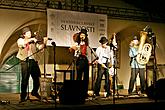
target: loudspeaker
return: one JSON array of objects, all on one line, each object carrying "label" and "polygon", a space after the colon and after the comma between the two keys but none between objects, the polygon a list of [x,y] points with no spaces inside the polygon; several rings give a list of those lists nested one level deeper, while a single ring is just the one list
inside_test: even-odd
[{"label": "loudspeaker", "polygon": [[159,79],[159,80],[155,82],[155,88],[154,85],[150,85],[152,86],[148,87],[147,92],[148,97],[152,99],[159,100],[164,100],[165,98],[165,86],[164,88],[165,83],[165,79],[163,78],[161,79]]},{"label": "loudspeaker", "polygon": [[59,93],[59,98],[60,104],[81,104],[85,103],[86,92],[85,91],[85,84],[83,80],[65,80],[64,82],[64,86],[62,88]]}]

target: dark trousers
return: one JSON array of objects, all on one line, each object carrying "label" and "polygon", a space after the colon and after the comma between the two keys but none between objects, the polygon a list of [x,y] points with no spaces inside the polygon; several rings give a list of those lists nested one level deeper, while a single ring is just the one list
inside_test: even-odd
[{"label": "dark trousers", "polygon": [[33,80],[33,88],[32,92],[35,94],[36,93],[38,93],[38,91],[40,84],[40,79],[39,81],[40,75],[40,70],[37,62],[33,59],[29,59],[29,60],[21,62],[22,79],[21,82],[21,100],[27,99],[26,98],[27,94],[27,90],[30,74]]},{"label": "dark trousers", "polygon": [[76,62],[77,76],[77,80],[84,80],[85,93],[87,94],[88,93],[88,89],[89,77],[89,68],[88,59],[85,57],[79,57]]},{"label": "dark trousers", "polygon": [[105,88],[104,86],[106,93],[107,91],[107,95],[108,95],[112,94],[110,92],[110,85],[109,74],[108,70],[100,66],[102,65],[98,64],[98,72],[97,77],[94,88],[94,94],[99,95],[100,90],[101,86],[101,83],[103,75],[105,75]]},{"label": "dark trousers", "polygon": [[141,89],[142,94],[145,90],[145,69],[143,68],[131,68],[131,75],[130,79],[128,92],[131,93],[132,92],[134,87],[134,83],[136,82],[136,78],[139,72],[140,81]]}]

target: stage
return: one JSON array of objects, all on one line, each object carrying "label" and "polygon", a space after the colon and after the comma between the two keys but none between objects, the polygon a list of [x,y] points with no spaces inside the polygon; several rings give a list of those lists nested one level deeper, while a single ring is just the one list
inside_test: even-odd
[{"label": "stage", "polygon": [[21,94],[9,93],[0,93],[0,99],[1,101],[0,106],[0,110],[41,110],[45,109],[46,110],[87,110],[134,110],[138,109],[155,110],[159,110],[164,108],[164,105],[163,105],[165,101],[156,101],[152,99],[150,99],[146,96],[134,95],[129,96],[127,95],[116,96],[116,95],[106,98],[102,96],[96,98],[92,97],[89,97],[85,99],[85,103],[81,104],[60,104],[59,101],[58,97],[55,104],[55,102],[51,97],[47,97],[48,100],[44,100],[44,98],[42,101],[34,100],[36,98],[32,96],[30,96],[30,99],[33,99],[33,101],[27,100],[26,102],[20,103],[19,102],[19,95]]}]

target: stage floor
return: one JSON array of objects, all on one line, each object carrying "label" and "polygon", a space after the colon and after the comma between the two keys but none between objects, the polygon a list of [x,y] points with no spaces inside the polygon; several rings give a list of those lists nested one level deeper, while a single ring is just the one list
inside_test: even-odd
[{"label": "stage floor", "polygon": [[157,101],[147,98],[149,97],[144,96],[134,95],[128,96],[126,95],[112,96],[108,98],[102,97],[102,96],[97,98],[89,97],[86,99],[84,104],[61,104],[60,105],[58,97],[56,103],[55,102],[51,97],[46,98],[48,99],[47,101],[45,100],[40,101],[34,100],[36,98],[32,96],[30,96],[30,99],[32,99],[35,101],[31,101],[29,100],[23,103],[19,103],[19,95],[21,94],[5,93],[0,93],[0,99],[1,101],[0,106],[0,110],[34,110],[32,109],[39,110],[80,110],[134,110],[138,109],[155,110],[159,110],[164,108],[165,101]]}]

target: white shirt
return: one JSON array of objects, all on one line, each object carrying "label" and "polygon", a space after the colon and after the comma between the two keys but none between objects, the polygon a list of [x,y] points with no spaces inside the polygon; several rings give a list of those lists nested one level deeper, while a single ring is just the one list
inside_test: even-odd
[{"label": "white shirt", "polygon": [[19,50],[17,54],[17,58],[21,59],[19,60],[24,60],[28,57],[30,58],[28,59],[33,59],[37,60],[38,58],[37,57],[41,56],[39,54],[37,55],[38,54],[32,55],[38,50],[36,49],[40,49],[40,45],[36,44],[30,44],[29,46],[29,50],[26,49],[26,44],[25,39],[21,38],[20,37],[17,41],[17,42],[19,49]]},{"label": "white shirt", "polygon": [[110,50],[110,46],[106,46],[106,48],[104,48],[101,46],[100,46],[96,49],[96,53],[99,59],[98,58],[98,63],[101,64],[108,62],[107,61],[113,64],[113,52],[114,51]]}]

